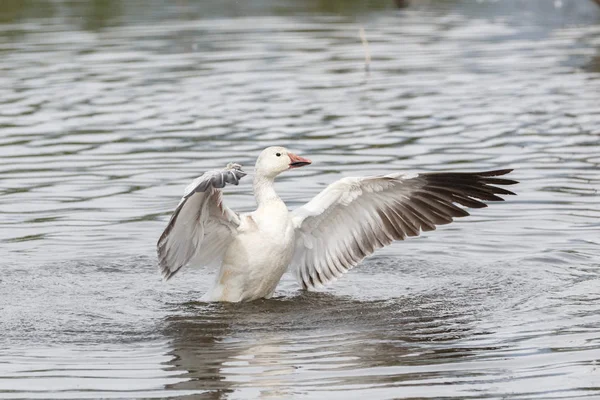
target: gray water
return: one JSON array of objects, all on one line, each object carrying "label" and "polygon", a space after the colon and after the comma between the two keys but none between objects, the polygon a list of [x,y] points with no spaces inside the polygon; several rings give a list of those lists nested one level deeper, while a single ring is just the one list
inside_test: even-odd
[{"label": "gray water", "polygon": [[[117,1],[1,1],[0,8],[0,398],[142,398],[252,399],[256,398],[359,399],[425,398],[546,399],[600,398],[600,7],[587,0],[525,1],[414,0],[408,8],[397,9],[392,1]],[[237,160],[249,170],[262,147],[283,144],[312,159],[313,165],[283,175],[276,188],[291,208],[299,206],[339,177],[405,171],[514,169],[516,198],[472,212],[472,216],[382,250],[320,293],[303,293],[291,276],[285,276],[273,299],[238,305],[198,303],[215,271],[189,268],[165,284],[157,272],[154,246],[186,184],[203,171]],[[240,186],[227,188],[226,203],[240,212],[254,209],[248,178]],[[365,29],[371,61],[367,72],[359,28]]]}]

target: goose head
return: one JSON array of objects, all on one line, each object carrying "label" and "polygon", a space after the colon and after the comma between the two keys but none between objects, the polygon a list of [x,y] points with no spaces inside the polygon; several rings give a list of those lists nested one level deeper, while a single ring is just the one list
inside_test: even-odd
[{"label": "goose head", "polygon": [[284,147],[274,146],[273,147],[269,147],[262,151],[257,160],[255,167],[256,174],[269,178],[273,178],[287,170],[297,168],[311,164],[310,160],[299,156],[291,152]]}]

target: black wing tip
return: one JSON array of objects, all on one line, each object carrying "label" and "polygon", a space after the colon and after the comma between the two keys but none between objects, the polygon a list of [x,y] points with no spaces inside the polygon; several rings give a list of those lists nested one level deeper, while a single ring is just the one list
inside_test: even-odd
[{"label": "black wing tip", "polygon": [[165,282],[171,279],[179,270],[179,268],[175,270],[172,270],[162,262],[164,261],[162,259],[159,263],[158,268],[163,280]]},{"label": "black wing tip", "polygon": [[[507,175],[515,170],[511,168],[512,169],[507,169],[486,171],[479,173],[473,174],[483,178],[484,178],[484,183],[499,185],[512,185],[517,184],[520,182],[515,180],[502,178],[494,178],[492,177]],[[515,195],[515,193],[509,191],[505,191],[508,193],[501,193],[504,194],[511,195]]]},{"label": "black wing tip", "polygon": [[513,167],[508,169],[492,170],[480,172],[473,173],[473,174],[481,176],[500,176],[508,174],[514,171]]},{"label": "black wing tip", "polygon": [[[501,194],[505,195],[509,195],[516,196],[517,194],[509,190],[503,189],[503,192]],[[502,200],[504,200],[503,198]]]},{"label": "black wing tip", "polygon": [[[509,174],[514,169],[500,169],[477,172],[452,172],[426,173],[424,177],[427,182],[425,186],[427,190],[433,193],[437,193],[438,197],[460,205],[467,208],[486,208],[488,205],[484,202],[499,202],[506,200],[500,196],[517,194],[501,186],[507,185],[511,185],[519,183],[518,181],[497,177]],[[455,217],[462,216],[455,213],[450,213]]]},{"label": "black wing tip", "polygon": [[169,253],[161,245],[160,240],[157,247],[158,269],[160,274],[165,282],[171,279],[173,275],[175,275],[181,268],[181,266],[177,267],[178,268],[173,269],[169,267],[167,258]]},{"label": "black wing tip", "polygon": [[[485,186],[487,188],[492,190],[494,194],[501,195],[509,195],[516,196],[516,193],[507,189],[498,187],[497,185],[501,186],[512,185],[518,184],[520,182],[515,180],[502,178],[493,178],[496,176],[502,176],[507,174],[513,171],[513,169],[502,169],[504,170],[486,171],[481,175],[477,175],[484,177],[481,181]],[[498,197],[498,199],[494,199],[491,201],[506,201],[502,198]]]},{"label": "black wing tip", "polygon": [[176,272],[167,272],[163,270],[162,269],[161,274],[162,278],[164,282],[166,282],[170,280],[175,273]]},{"label": "black wing tip", "polygon": [[[511,173],[515,169],[502,169],[500,170],[493,170],[477,172],[450,172],[428,173],[424,174],[430,182],[434,182],[446,184],[452,182],[457,185],[476,185],[482,188],[492,189],[492,194],[513,195],[517,194],[506,189],[495,186],[494,185],[504,186],[509,185],[514,185],[520,183],[519,181],[503,178],[496,178]],[[497,199],[483,199],[485,200],[498,201]]]},{"label": "black wing tip", "polygon": [[[491,170],[476,172],[446,172],[442,171],[438,172],[427,172],[422,175],[429,176],[448,177],[463,178],[476,177],[483,178],[487,178],[506,175],[514,171],[513,167],[508,169]],[[510,181],[512,180],[504,179],[503,180]],[[517,183],[517,181],[511,181]]]}]

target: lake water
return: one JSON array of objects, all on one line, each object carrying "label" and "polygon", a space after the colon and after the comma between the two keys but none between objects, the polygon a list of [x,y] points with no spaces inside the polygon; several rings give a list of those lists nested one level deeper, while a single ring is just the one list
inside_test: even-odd
[{"label": "lake water", "polygon": [[[119,1],[3,0],[0,9],[0,398],[35,398],[354,399],[557,399],[600,398],[600,7],[588,0],[524,1],[413,0],[408,8],[397,8],[392,1]],[[211,283],[213,270],[187,269],[165,284],[156,268],[155,243],[188,182],[203,172],[235,160],[250,170],[262,147],[283,144],[312,159],[314,165],[283,175],[276,188],[291,208],[299,206],[339,177],[405,171],[514,169],[516,198],[472,212],[472,216],[382,250],[320,293],[303,293],[291,276],[285,276],[273,299],[245,304],[205,304],[197,301]],[[240,212],[254,209],[249,178],[238,187],[227,188],[226,203]],[[369,44],[363,47],[358,30],[363,27]],[[366,49],[371,54],[368,72],[365,68]]]}]

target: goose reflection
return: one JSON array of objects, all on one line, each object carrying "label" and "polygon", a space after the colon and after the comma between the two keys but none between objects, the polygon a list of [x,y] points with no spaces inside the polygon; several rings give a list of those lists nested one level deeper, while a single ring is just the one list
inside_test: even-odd
[{"label": "goose reflection", "polygon": [[[396,298],[390,300],[364,301],[336,296],[326,293],[303,293],[297,295],[276,299],[239,304],[186,303],[181,315],[168,317],[165,323],[165,334],[171,341],[173,359],[169,363],[169,369],[183,372],[179,376],[188,380],[166,387],[172,390],[199,390],[206,391],[197,398],[216,399],[227,398],[233,393],[246,398],[279,398],[291,396],[303,391],[321,390],[340,385],[359,385],[396,384],[408,380],[434,378],[439,371],[412,373],[412,366],[446,363],[469,356],[480,349],[458,345],[460,341],[474,335],[473,308],[463,304],[453,304],[434,295]],[[361,376],[361,371],[374,367],[391,367],[389,374],[367,375]]]}]

